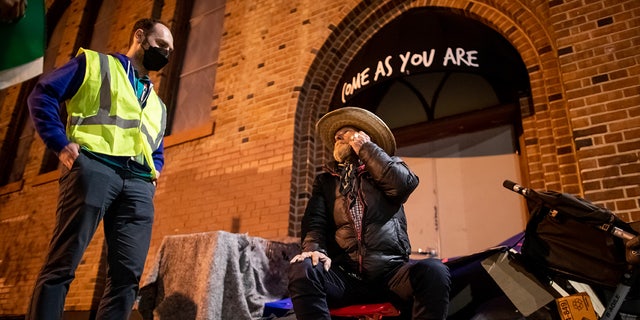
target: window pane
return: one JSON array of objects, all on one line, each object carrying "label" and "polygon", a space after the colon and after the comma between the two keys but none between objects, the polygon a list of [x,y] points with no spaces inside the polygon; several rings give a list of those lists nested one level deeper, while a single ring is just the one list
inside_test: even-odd
[{"label": "window pane", "polygon": [[177,104],[178,104],[173,120],[172,133],[180,132],[207,122],[210,117],[209,114],[214,82],[216,73],[216,64],[212,66],[199,70],[181,78]]},{"label": "window pane", "polygon": [[453,73],[445,84],[435,107],[435,119],[444,117],[498,105],[500,102],[491,84],[480,75],[460,73]]},{"label": "window pane", "polygon": [[194,16],[190,20],[190,28],[187,47],[181,73],[178,93],[171,131],[173,133],[180,132],[207,122],[210,118],[209,114],[215,80],[224,13],[224,1],[211,1],[199,0],[194,5],[193,12]]}]

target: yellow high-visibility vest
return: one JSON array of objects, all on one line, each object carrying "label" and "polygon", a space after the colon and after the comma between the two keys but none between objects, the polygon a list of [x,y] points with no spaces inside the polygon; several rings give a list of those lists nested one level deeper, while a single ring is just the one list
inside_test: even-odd
[{"label": "yellow high-visibility vest", "polygon": [[142,154],[151,168],[152,177],[156,177],[156,171],[153,160],[152,154],[159,146],[162,140],[166,125],[166,107],[151,87],[145,108],[141,108],[135,92],[128,78],[127,72],[116,57],[81,48],[77,54],[84,53],[86,58],[86,70],[84,80],[78,91],[67,103],[68,120],[67,125],[67,135],[70,141],[75,142],[91,151],[113,156],[127,156],[138,157]]}]

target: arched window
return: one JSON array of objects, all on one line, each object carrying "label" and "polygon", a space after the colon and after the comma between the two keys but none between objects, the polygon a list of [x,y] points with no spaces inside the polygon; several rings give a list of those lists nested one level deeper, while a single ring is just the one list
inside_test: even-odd
[{"label": "arched window", "polygon": [[525,67],[512,45],[486,25],[449,10],[429,7],[409,10],[382,28],[360,49],[347,68],[333,97],[331,109],[347,105],[365,108],[378,114],[393,130],[399,146],[410,145],[509,123],[519,126],[519,99],[529,94],[529,79]]}]

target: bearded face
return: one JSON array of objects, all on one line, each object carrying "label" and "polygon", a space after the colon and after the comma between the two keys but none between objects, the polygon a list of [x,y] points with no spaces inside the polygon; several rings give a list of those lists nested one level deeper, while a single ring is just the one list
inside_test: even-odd
[{"label": "bearded face", "polygon": [[353,140],[353,135],[357,132],[356,128],[349,126],[345,126],[337,131],[334,137],[335,141],[334,145],[333,154],[334,158],[337,162],[342,163],[348,159],[352,157],[357,157],[357,155],[349,143],[350,140]]},{"label": "bearded face", "polygon": [[345,162],[348,158],[355,156],[355,152],[354,152],[352,147],[345,141],[336,141],[334,148],[333,154],[334,158],[337,162],[341,163]]}]

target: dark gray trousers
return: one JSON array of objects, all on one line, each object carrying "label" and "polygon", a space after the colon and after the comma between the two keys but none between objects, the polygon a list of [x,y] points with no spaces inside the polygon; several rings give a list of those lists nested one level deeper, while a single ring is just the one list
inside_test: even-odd
[{"label": "dark gray trousers", "polygon": [[353,304],[391,302],[401,310],[402,319],[446,319],[449,304],[450,276],[448,268],[439,260],[434,259],[412,260],[396,270],[385,278],[377,282],[363,281],[347,274],[338,267],[332,266],[329,271],[325,271],[321,262],[313,267],[310,258],[290,265],[289,276],[289,290],[296,318],[300,320],[308,320],[331,319],[329,309]]},{"label": "dark gray trousers", "polygon": [[107,276],[105,290],[100,302],[96,319],[128,319],[138,291],[141,276],[149,247],[154,214],[153,199],[155,187],[151,182],[126,174],[126,171],[118,171],[81,153],[69,171],[64,167],[59,182],[59,196],[57,210],[57,220],[44,265],[37,279],[26,319],[40,320],[61,319],[69,286],[75,276],[75,271],[100,222],[103,221],[104,233],[107,246]]}]

